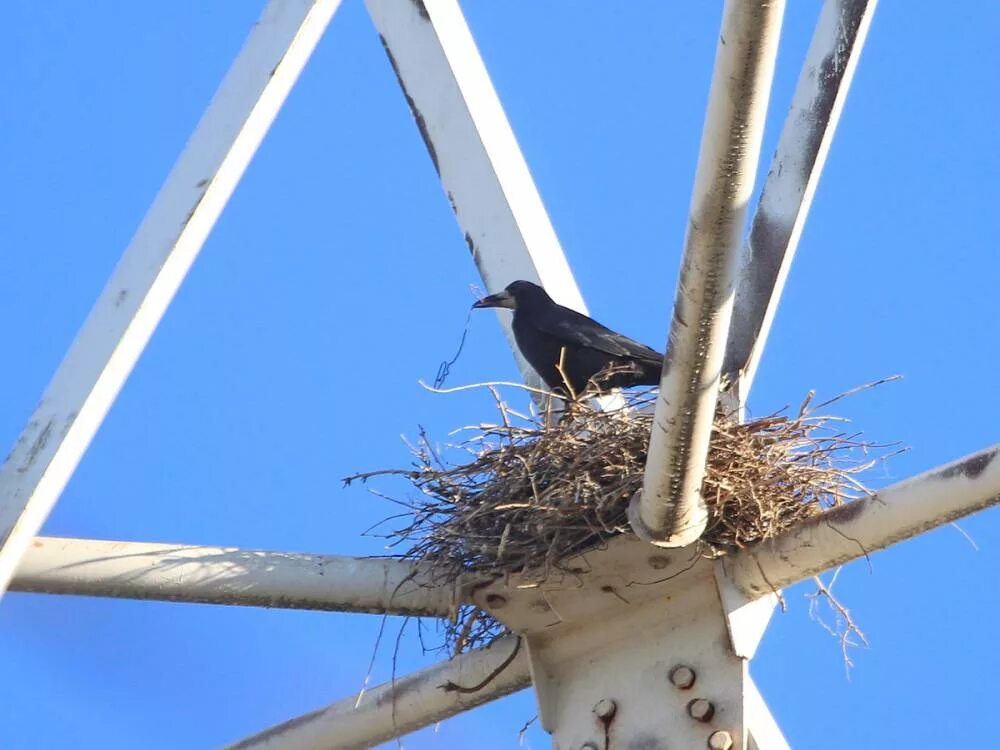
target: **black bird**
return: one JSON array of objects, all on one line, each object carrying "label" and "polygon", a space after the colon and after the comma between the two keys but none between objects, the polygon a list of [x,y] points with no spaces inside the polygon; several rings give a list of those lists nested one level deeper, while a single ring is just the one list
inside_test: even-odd
[{"label": "black bird", "polygon": [[566,394],[568,383],[571,398],[582,394],[592,380],[601,389],[659,384],[664,357],[654,350],[611,330],[583,314],[555,303],[542,287],[526,280],[517,280],[508,285],[504,291],[484,298],[474,303],[473,308],[499,307],[513,310],[513,330],[516,342],[522,354],[552,391]]}]

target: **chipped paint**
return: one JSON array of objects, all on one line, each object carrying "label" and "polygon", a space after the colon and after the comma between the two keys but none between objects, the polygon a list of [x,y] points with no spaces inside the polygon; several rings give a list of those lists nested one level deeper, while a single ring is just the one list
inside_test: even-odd
[{"label": "chipped paint", "polygon": [[968,479],[973,480],[977,479],[997,456],[1000,449],[992,449],[967,458],[948,467],[938,472],[937,476],[942,479],[951,479],[957,476],[963,476]]},{"label": "chipped paint", "polygon": [[205,197],[208,188],[202,190],[197,200],[188,213],[181,225],[181,231],[183,231],[191,221]]},{"label": "chipped paint", "polygon": [[44,449],[51,435],[55,420],[55,417],[51,417],[33,441],[31,445],[27,450],[25,458],[17,470],[20,473],[24,473],[29,470]]},{"label": "chipped paint", "polygon": [[725,6],[688,223],[665,360],[669,365],[661,381],[661,397],[657,400],[642,492],[630,507],[629,520],[638,536],[666,547],[685,546],[700,537],[707,521],[707,510],[700,494],[732,312],[732,294],[740,257],[742,228],[758,162],[769,93],[774,71],[784,4],[743,3],[731,0]]},{"label": "chipped paint", "polygon": [[740,377],[739,391],[744,398],[749,389],[799,240],[799,233],[807,215],[851,81],[854,65],[863,47],[875,0],[829,0],[825,4],[794,94],[793,104],[785,122],[743,253],[733,316],[723,369],[730,378]]},{"label": "chipped paint", "polygon": [[380,34],[379,38],[385,51],[398,83],[408,105],[432,162],[437,173],[440,177],[440,167],[436,149],[431,138],[426,122],[416,103],[409,93],[402,77],[400,70],[384,36]]},{"label": "chipped paint", "polygon": [[421,18],[426,21],[430,21],[430,16],[423,0],[411,0],[412,4],[416,7],[418,13]]},{"label": "chipped paint", "polygon": [[804,525],[816,522],[830,524],[846,524],[851,522],[858,518],[865,511],[867,507],[874,499],[874,498],[864,498],[844,504],[813,517],[807,520]]},{"label": "chipped paint", "polygon": [[886,488],[866,498],[843,505],[811,518],[781,536],[738,553],[729,559],[733,582],[744,591],[758,595],[796,583],[818,573],[871,554],[900,542],[1000,503],[1000,471],[993,461],[1000,453],[999,445]]}]

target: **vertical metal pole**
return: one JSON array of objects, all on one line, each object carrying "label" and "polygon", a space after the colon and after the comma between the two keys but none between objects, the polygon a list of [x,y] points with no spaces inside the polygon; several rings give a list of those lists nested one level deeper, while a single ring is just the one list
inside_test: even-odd
[{"label": "vertical metal pole", "polygon": [[840,117],[876,6],[876,0],[826,0],[811,43],[752,224],[742,259],[723,372],[738,385],[740,403],[745,402],[754,378],[780,298]]},{"label": "vertical metal pole", "polygon": [[757,167],[784,8],[784,0],[728,0],[725,5],[697,171],[682,265],[670,329],[665,366],[656,406],[643,488],[630,506],[630,523],[639,536],[665,546],[684,546],[699,538],[708,517],[700,493],[717,399],[724,351],[732,311],[734,279],[747,206]]},{"label": "vertical metal pole", "polygon": [[6,589],[23,553],[53,507],[200,250],[204,242],[335,11],[340,0],[270,0],[148,212],[0,471],[0,595]]}]

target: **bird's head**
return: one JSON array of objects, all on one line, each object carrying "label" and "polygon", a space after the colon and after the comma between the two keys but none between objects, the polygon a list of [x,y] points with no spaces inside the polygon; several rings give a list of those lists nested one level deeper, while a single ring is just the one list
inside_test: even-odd
[{"label": "bird's head", "polygon": [[531,282],[523,280],[518,280],[511,283],[501,292],[483,298],[473,304],[473,308],[505,308],[515,310],[532,300],[547,296],[546,292],[539,286]]}]

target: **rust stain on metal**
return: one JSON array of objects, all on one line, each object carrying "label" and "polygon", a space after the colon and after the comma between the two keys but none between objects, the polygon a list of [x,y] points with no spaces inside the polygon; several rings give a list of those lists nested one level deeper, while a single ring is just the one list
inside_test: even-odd
[{"label": "rust stain on metal", "polygon": [[938,472],[937,476],[942,479],[950,479],[959,475],[963,475],[968,479],[973,480],[979,477],[996,457],[1000,449],[992,449],[966,459],[950,466]]},{"label": "rust stain on metal", "polygon": [[388,58],[402,92],[414,118],[416,124],[436,171],[440,177],[440,168],[437,153],[428,130],[425,119],[407,89],[396,61],[390,49],[384,36],[378,35]]}]

